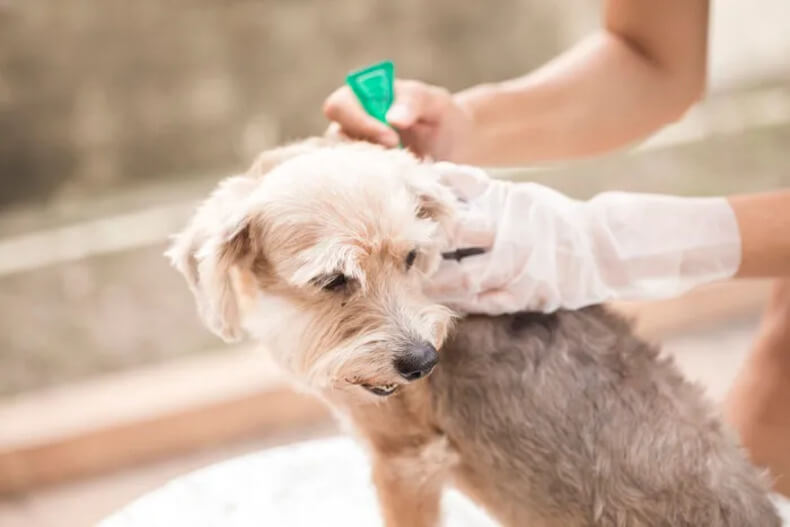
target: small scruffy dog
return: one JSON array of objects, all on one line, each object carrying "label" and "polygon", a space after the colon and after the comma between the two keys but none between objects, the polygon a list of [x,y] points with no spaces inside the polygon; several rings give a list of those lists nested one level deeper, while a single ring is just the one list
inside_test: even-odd
[{"label": "small scruffy dog", "polygon": [[369,447],[381,508],[387,527],[432,527],[439,524],[439,501],[443,487],[451,483],[487,509],[502,525],[540,527],[778,527],[780,523],[760,474],[751,466],[698,387],[684,380],[674,365],[633,334],[627,322],[599,307],[550,314],[526,313],[495,317],[469,316],[452,323],[455,315],[423,294],[423,282],[437,267],[445,233],[457,205],[452,193],[440,184],[432,166],[404,153],[356,143],[332,144],[316,139],[263,154],[246,175],[225,179],[176,238],[168,254],[173,264],[186,278],[208,327],[227,340],[239,339],[243,331],[260,340],[286,370],[347,418]]}]

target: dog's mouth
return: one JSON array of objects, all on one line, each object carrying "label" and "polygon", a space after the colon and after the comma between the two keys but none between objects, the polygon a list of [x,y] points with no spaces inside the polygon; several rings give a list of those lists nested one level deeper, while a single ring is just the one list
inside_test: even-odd
[{"label": "dog's mouth", "polygon": [[393,394],[398,390],[399,386],[398,384],[372,385],[365,383],[360,384],[364,389],[373,394],[381,397],[385,397],[389,396]]}]

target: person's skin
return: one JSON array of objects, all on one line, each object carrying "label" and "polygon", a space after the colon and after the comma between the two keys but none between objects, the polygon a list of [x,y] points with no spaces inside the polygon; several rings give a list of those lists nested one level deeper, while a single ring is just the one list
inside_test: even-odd
[{"label": "person's skin", "polygon": [[[729,202],[735,213],[740,232],[741,242],[741,261],[736,277],[751,278],[790,277],[790,238],[786,233],[790,232],[790,190],[770,192],[730,197]],[[790,347],[786,353],[790,358]],[[790,416],[790,407],[788,407],[788,416]],[[787,379],[790,385],[790,375]]]},{"label": "person's skin", "polygon": [[[775,480],[774,489],[790,498],[790,279],[784,278],[776,282],[753,347],[727,396],[725,403],[725,416],[736,429],[755,463],[769,468]],[[790,241],[785,233],[790,232],[790,191],[753,196],[733,197],[730,201],[737,218],[742,240],[742,260],[737,276],[746,277],[790,277]]]},{"label": "person's skin", "polygon": [[[725,416],[736,429],[755,463],[769,468],[775,480],[774,489],[790,498],[790,279],[777,280],[763,318],[756,340],[725,401]],[[741,234],[742,246],[742,260],[736,277],[790,277],[790,240],[786,234],[790,228],[790,190],[749,196],[731,197],[729,201],[735,212]]]},{"label": "person's skin", "polygon": [[[537,161],[586,157],[610,151],[642,139],[664,125],[678,119],[702,94],[705,87],[709,1],[705,0],[605,0],[602,30],[538,70],[518,79],[477,86],[453,95],[443,88],[406,80],[396,80],[396,100],[386,118],[393,129],[366,115],[348,88],[340,88],[327,98],[323,110],[337,132],[394,147],[399,140],[416,154],[436,159],[487,166],[524,164]],[[790,497],[790,279],[777,283],[755,345],[726,401],[726,416],[736,429],[756,463],[769,467],[776,481],[775,489]],[[790,191],[730,197],[741,230],[742,256],[738,277],[790,277]]]},{"label": "person's skin", "polygon": [[[705,81],[708,5],[704,0],[607,0],[605,8],[604,29],[535,72],[521,78],[497,84],[481,85],[451,96],[447,90],[415,81],[397,81],[396,98],[387,120],[399,131],[403,144],[417,153],[439,159],[487,166],[528,163],[541,160],[575,158],[605,152],[646,136],[661,126],[678,118],[703,93]],[[324,109],[329,120],[340,123],[344,134],[392,146],[398,145],[398,134],[363,111],[348,88],[342,87],[327,99]]]}]

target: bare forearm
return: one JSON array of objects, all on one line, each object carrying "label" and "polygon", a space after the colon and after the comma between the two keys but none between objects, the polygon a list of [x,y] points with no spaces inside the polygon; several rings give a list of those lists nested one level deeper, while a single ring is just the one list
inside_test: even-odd
[{"label": "bare forearm", "polygon": [[[668,2],[652,3],[645,0],[609,0],[603,30],[535,72],[521,78],[497,84],[484,85],[456,94],[455,98],[471,115],[477,129],[476,142],[463,161],[487,165],[517,164],[525,162],[590,156],[623,146],[645,137],[665,124],[677,119],[700,95],[704,88],[707,17],[707,2],[699,0],[672,0]],[[644,19],[652,20],[653,24],[645,24]]]},{"label": "bare forearm", "polygon": [[691,101],[685,99],[682,94],[669,98],[661,75],[654,67],[615,37],[601,33],[532,75],[497,85],[486,85],[457,94],[457,100],[469,110],[478,128],[478,143],[472,163],[493,165],[589,156],[617,148],[643,137],[678,117],[680,108],[685,109]]},{"label": "bare forearm", "polygon": [[741,237],[742,253],[741,264],[737,274],[738,277],[777,277],[790,276],[790,190],[769,193],[729,197],[729,201],[735,213]]}]

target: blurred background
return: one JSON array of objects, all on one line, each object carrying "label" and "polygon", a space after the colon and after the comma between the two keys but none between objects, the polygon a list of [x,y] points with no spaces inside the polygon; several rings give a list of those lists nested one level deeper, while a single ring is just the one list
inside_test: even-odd
[{"label": "blurred background", "polygon": [[[454,90],[527,73],[597,28],[599,2],[520,0],[497,2],[320,0],[137,1],[61,0],[0,0],[0,525],[81,525],[90,523],[139,494],[191,468],[238,453],[335,431],[316,403],[290,392],[263,356],[242,347],[228,348],[201,327],[185,284],[161,257],[168,235],[181,228],[196,202],[221,178],[245,169],[257,152],[283,142],[322,132],[327,124],[319,111],[324,97],[342,82],[347,71],[388,57],[395,62],[400,77],[418,78]],[[790,182],[790,4],[785,0],[751,2],[713,1],[709,96],[683,119],[632,151],[588,161],[507,171],[502,176],[538,180],[580,197],[609,188],[699,195],[785,188]],[[732,372],[752,333],[762,297],[759,286],[715,300],[715,307],[689,304],[672,315],[687,322],[667,342],[684,351],[692,370],[712,347],[732,349]],[[728,318],[689,326],[687,320],[723,308]]]}]

